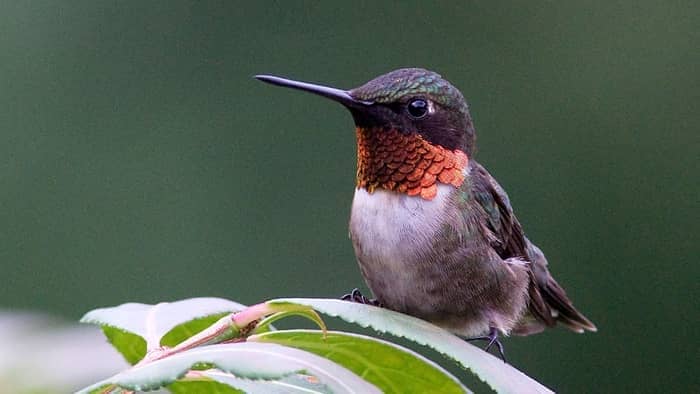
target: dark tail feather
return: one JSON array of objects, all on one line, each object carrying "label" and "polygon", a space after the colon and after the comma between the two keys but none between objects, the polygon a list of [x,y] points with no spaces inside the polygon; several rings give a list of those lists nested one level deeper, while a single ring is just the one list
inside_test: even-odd
[{"label": "dark tail feather", "polygon": [[567,296],[564,290],[554,279],[551,275],[547,275],[546,285],[539,287],[544,300],[556,313],[556,317],[557,321],[573,331],[580,333],[587,331],[596,332],[597,329],[595,325],[575,308]]},{"label": "dark tail feather", "polygon": [[597,331],[596,326],[575,308],[563,289],[551,275],[547,267],[547,261],[541,250],[535,245],[526,239],[527,255],[531,264],[531,286],[530,291],[531,297],[530,308],[534,317],[547,326],[554,325],[555,321],[578,333],[589,331],[593,332]]}]

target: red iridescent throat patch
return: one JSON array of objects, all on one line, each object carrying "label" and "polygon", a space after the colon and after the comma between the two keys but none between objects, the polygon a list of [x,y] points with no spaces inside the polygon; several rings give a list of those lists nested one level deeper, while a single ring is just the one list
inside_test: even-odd
[{"label": "red iridescent throat patch", "polygon": [[427,200],[431,200],[437,195],[437,182],[460,187],[464,180],[463,171],[468,163],[468,157],[463,151],[459,150],[450,151],[440,146],[432,145],[417,134],[405,135],[395,130],[373,129],[358,128],[356,129],[358,150],[357,157],[358,163],[356,183],[358,187],[363,187],[370,193],[379,188],[405,193],[412,196],[418,195]]}]

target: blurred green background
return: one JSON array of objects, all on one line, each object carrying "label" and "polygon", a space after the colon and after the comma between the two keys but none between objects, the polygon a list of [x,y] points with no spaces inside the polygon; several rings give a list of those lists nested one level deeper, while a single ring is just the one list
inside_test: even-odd
[{"label": "blurred green background", "polygon": [[335,2],[185,2],[39,1],[0,2],[0,308],[48,311],[75,320],[89,309],[132,301],[153,302],[197,296],[221,296],[248,304],[278,296],[335,297],[362,283],[346,230],[354,184],[355,144],[351,117],[341,106],[314,96],[272,87],[253,80],[252,75],[266,72],[349,89],[396,67],[418,66],[436,70],[462,90],[470,103],[478,134],[479,159],[506,188],[528,235],[546,252],[553,272],[579,308],[598,324],[600,333],[580,336],[558,329],[540,335],[506,340],[510,363],[560,392],[678,392],[699,390],[697,344],[699,317],[698,183],[700,72],[700,2],[461,2],[457,4],[421,2],[354,2],[343,7]]}]

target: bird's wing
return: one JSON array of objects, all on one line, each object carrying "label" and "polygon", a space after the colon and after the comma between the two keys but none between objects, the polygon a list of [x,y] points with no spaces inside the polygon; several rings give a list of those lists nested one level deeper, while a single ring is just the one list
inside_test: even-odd
[{"label": "bird's wing", "polygon": [[520,328],[514,331],[524,335],[540,331],[546,326],[552,326],[558,321],[575,332],[596,331],[596,326],[575,308],[563,289],[550,274],[547,261],[542,251],[525,236],[520,224],[514,214],[507,194],[492,176],[482,167],[477,163],[473,163],[472,172],[472,191],[476,202],[482,207],[486,217],[486,225],[493,248],[503,260],[514,257],[518,257],[530,262],[530,284],[528,289],[530,320],[526,316]]},{"label": "bird's wing", "polygon": [[531,334],[544,328],[543,324],[550,327],[555,324],[550,307],[543,299],[538,281],[535,274],[540,269],[533,269],[532,265],[538,264],[538,262],[530,260],[527,249],[529,242],[525,237],[521,226],[513,212],[508,195],[492,176],[480,164],[472,162],[471,177],[471,187],[474,199],[482,208],[486,216],[485,230],[493,248],[503,260],[514,257],[518,257],[530,262],[531,266],[529,271],[530,283],[528,288],[529,298],[529,310],[535,319],[528,330]]},{"label": "bird's wing", "polygon": [[525,241],[523,231],[517,219],[514,214],[507,194],[489,173],[482,167],[475,163],[471,173],[472,181],[472,192],[476,201],[483,209],[486,215],[486,225],[491,234],[490,238],[492,246],[503,259],[514,257],[525,257]]}]

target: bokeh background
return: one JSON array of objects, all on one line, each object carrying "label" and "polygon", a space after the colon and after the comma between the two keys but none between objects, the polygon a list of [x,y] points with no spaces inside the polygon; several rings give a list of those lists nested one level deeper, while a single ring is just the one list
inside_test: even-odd
[{"label": "bokeh background", "polygon": [[265,85],[252,79],[256,73],[272,73],[349,89],[396,67],[418,66],[436,70],[461,89],[470,103],[478,134],[478,158],[505,187],[528,234],[546,252],[553,272],[580,309],[599,325],[600,333],[580,336],[558,329],[537,336],[505,340],[510,363],[560,392],[687,392],[700,390],[697,373],[699,308],[698,185],[700,71],[700,5],[696,2],[614,1],[594,2],[352,2],[185,2],[40,1],[0,3],[0,307],[13,311],[43,311],[75,321],[89,309],[131,301],[154,302],[198,296],[221,296],[248,304],[279,296],[335,297],[363,283],[346,233],[356,165],[352,119],[342,107],[317,97]]}]

